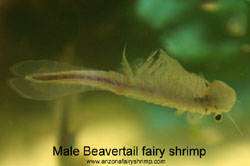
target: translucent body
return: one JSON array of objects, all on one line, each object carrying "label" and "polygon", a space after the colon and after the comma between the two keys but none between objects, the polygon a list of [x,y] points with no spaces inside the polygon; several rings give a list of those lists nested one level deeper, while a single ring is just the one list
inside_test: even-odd
[{"label": "translucent body", "polygon": [[143,65],[139,66],[134,70],[132,69],[127,61],[124,53],[122,62],[124,73],[89,70],[55,62],[49,61],[26,61],[13,66],[12,70],[14,74],[22,77],[11,79],[9,82],[12,88],[22,96],[33,99],[47,100],[57,98],[68,94],[82,92],[89,90],[106,90],[118,94],[152,103],[170,107],[182,111],[196,112],[202,114],[208,114],[212,112],[218,113],[230,111],[236,100],[236,95],[233,89],[221,81],[214,81],[213,83],[209,83],[206,79],[192,73],[188,72],[174,59],[170,57],[162,50],[158,50],[145,61]]}]

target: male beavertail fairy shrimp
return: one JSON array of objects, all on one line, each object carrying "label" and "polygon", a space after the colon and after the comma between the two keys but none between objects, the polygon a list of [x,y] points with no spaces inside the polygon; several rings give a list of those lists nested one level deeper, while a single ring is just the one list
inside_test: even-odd
[{"label": "male beavertail fairy shrimp", "polygon": [[[126,58],[124,49],[122,60],[123,73],[108,71],[89,70],[82,68],[51,61],[27,61],[17,64],[12,67],[12,72],[20,78],[9,79],[10,86],[18,93],[22,96],[30,99],[47,100],[54,99],[69,94],[91,90],[106,90],[121,95],[168,107],[175,108],[180,112],[188,112],[199,113],[204,116],[211,113],[215,113],[215,120],[220,121],[222,117],[223,112],[229,112],[234,105],[236,100],[236,94],[234,90],[222,81],[215,81],[211,83],[204,78],[187,71],[174,59],[166,54],[163,50],[159,49],[152,54],[143,64],[132,70]],[[232,118],[227,114],[238,130],[239,130]]]}]

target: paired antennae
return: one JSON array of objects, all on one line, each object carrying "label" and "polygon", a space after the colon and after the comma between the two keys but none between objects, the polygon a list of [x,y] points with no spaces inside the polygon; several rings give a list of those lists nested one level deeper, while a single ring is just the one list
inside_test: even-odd
[{"label": "paired antennae", "polygon": [[226,114],[228,117],[232,122],[235,127],[241,136],[243,136],[243,134],[237,124],[233,119],[227,111]]}]

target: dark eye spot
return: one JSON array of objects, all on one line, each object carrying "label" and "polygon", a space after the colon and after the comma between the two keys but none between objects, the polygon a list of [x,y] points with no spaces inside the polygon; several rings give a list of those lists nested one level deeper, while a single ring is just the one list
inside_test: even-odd
[{"label": "dark eye spot", "polygon": [[222,115],[221,114],[217,114],[216,116],[215,114],[215,120],[218,122],[222,120]]}]

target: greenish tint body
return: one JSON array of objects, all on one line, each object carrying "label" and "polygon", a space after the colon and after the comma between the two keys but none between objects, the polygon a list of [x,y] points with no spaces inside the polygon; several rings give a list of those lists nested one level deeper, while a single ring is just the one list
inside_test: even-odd
[{"label": "greenish tint body", "polygon": [[[25,77],[10,80],[10,86],[23,96],[34,99],[41,99],[45,100],[52,99],[72,93],[81,92],[93,89],[98,90],[106,90],[118,94],[152,103],[170,107],[185,112],[185,111],[206,114],[213,112],[217,114],[230,111],[236,100],[236,95],[233,89],[221,81],[214,81],[213,83],[209,83],[206,79],[192,73],[188,72],[174,59],[170,57],[162,50],[158,50],[149,57],[144,64],[140,66],[136,69],[132,70],[125,57],[125,51],[123,54],[123,60],[122,62],[124,73],[80,69],[67,65],[49,61],[33,61],[23,62],[13,67],[13,70],[16,75],[22,75]],[[47,71],[42,71],[31,73],[27,73],[29,66],[40,68],[44,67]],[[55,68],[57,65],[57,69],[52,70],[51,67]],[[27,69],[22,69],[27,67]]]}]

